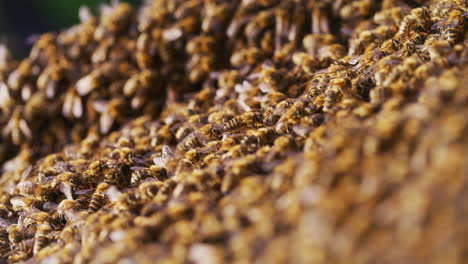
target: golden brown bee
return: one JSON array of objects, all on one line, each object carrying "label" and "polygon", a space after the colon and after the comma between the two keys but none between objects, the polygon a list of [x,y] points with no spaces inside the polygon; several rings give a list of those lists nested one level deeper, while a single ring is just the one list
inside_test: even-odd
[{"label": "golden brown bee", "polygon": [[213,37],[209,36],[198,36],[200,37],[195,37],[189,40],[186,46],[186,52],[191,55],[202,54],[207,54],[213,51],[214,50],[215,40]]},{"label": "golden brown bee", "polygon": [[142,197],[146,199],[151,199],[156,196],[156,195],[161,187],[163,186],[163,182],[159,181],[148,181],[139,185],[139,190]]},{"label": "golden brown bee", "polygon": [[61,232],[60,235],[60,239],[65,242],[68,243],[72,242],[77,239],[79,238],[80,230],[80,226],[75,224],[71,225],[69,225],[64,228]]},{"label": "golden brown bee", "polygon": [[3,113],[5,115],[9,115],[14,105],[14,100],[10,94],[7,86],[4,82],[0,82],[0,109]]},{"label": "golden brown bee", "polygon": [[43,223],[48,220],[50,216],[49,213],[43,212],[39,212],[37,213],[33,213],[26,216],[23,221],[22,225],[26,227],[37,226]]},{"label": "golden brown bee", "polygon": [[59,83],[63,78],[65,73],[65,69],[61,66],[52,64],[53,65],[50,65],[46,68],[44,70],[38,78],[37,81],[37,85],[38,89],[42,90],[47,97],[48,98],[54,98],[56,93],[58,92],[59,84]]},{"label": "golden brown bee", "polygon": [[199,147],[205,145],[207,141],[206,137],[198,131],[194,131],[188,135],[177,145],[177,149],[182,152],[185,152],[191,149]]},{"label": "golden brown bee", "polygon": [[194,163],[199,161],[204,157],[212,153],[217,151],[220,147],[220,145],[218,141],[211,141],[213,142],[208,142],[205,147],[201,148],[196,148],[188,150],[185,154],[185,157],[189,160]]},{"label": "golden brown bee", "polygon": [[107,134],[111,129],[114,124],[121,119],[123,114],[128,107],[128,105],[123,98],[114,98],[107,102],[102,102],[99,106],[98,112],[102,112],[99,121],[99,129],[102,134]]},{"label": "golden brown bee", "polygon": [[467,22],[466,23],[467,17],[467,13],[459,9],[454,9],[454,10],[450,12],[446,22],[444,24],[443,35],[446,40],[452,45],[456,42],[459,36],[462,32],[464,32]]},{"label": "golden brown bee", "polygon": [[167,172],[165,168],[160,167],[153,165],[150,168],[134,167],[131,168],[135,170],[132,172],[131,179],[131,184],[135,184],[139,182],[143,179],[150,178],[155,178],[159,180],[164,180],[167,176]]},{"label": "golden brown bee", "polygon": [[202,19],[201,28],[203,32],[210,33],[219,33],[223,29],[226,22],[230,19],[232,10],[233,10],[233,5],[230,3],[215,3],[207,2],[205,5],[205,9],[206,13],[204,18]]},{"label": "golden brown bee", "polygon": [[164,181],[162,186],[159,189],[158,193],[165,195],[170,195],[172,192],[176,187],[178,183],[176,180],[172,179],[167,179],[169,180]]},{"label": "golden brown bee", "polygon": [[33,135],[31,129],[28,124],[22,116],[23,111],[23,107],[16,107],[14,111],[11,116],[10,120],[8,122],[2,130],[2,137],[6,138],[10,137],[13,144],[18,145],[22,143],[22,142],[26,140],[28,141],[32,139]]},{"label": "golden brown bee", "polygon": [[35,239],[33,238],[22,241],[15,246],[19,251],[24,252],[28,254],[32,253],[34,244],[35,244]]},{"label": "golden brown bee", "polygon": [[28,257],[29,259],[29,254],[25,252],[21,251],[13,251],[8,257],[8,262],[11,263],[15,263],[26,260]]},{"label": "golden brown bee", "polygon": [[344,94],[344,90],[346,89],[349,84],[348,80],[344,78],[337,78],[330,81],[330,83],[331,87],[329,88],[325,91],[324,104],[323,111],[325,112],[330,111],[331,108],[337,100],[339,95],[340,95]]},{"label": "golden brown bee", "polygon": [[48,224],[43,224],[39,226],[35,235],[35,241],[33,249],[33,254],[36,255],[42,249],[49,244],[49,240],[48,235],[50,233],[51,229],[50,225],[47,223]]},{"label": "golden brown bee", "polygon": [[36,198],[34,197],[25,197],[17,196],[10,199],[10,202],[14,211],[18,211],[23,210],[27,208],[33,207],[37,202]]},{"label": "golden brown bee", "polygon": [[248,112],[234,118],[224,123],[224,130],[229,131],[237,130],[243,128],[252,128],[262,123],[263,118],[262,117],[262,113],[254,111],[256,112]]},{"label": "golden brown bee", "polygon": [[103,206],[106,201],[106,197],[104,193],[104,191],[108,189],[110,185],[106,183],[102,183],[97,186],[97,187],[91,198],[88,208],[88,212],[93,213],[97,211]]},{"label": "golden brown bee", "polygon": [[8,238],[11,244],[17,245],[18,244],[24,239],[24,232],[15,224],[13,224],[9,226],[7,230],[8,232]]},{"label": "golden brown bee", "polygon": [[12,91],[17,91],[22,87],[24,83],[31,79],[32,76],[35,72],[37,75],[37,70],[34,66],[33,62],[29,59],[27,58],[22,61],[18,66],[16,70],[11,73],[8,77],[8,79],[7,83],[10,89],[14,90]]},{"label": "golden brown bee", "polygon": [[18,184],[15,189],[16,189],[15,195],[16,194],[18,194],[24,196],[32,196],[36,193],[35,192],[37,185],[29,181],[19,182]]},{"label": "golden brown bee", "polygon": [[82,101],[82,99],[73,88],[69,88],[65,96],[62,108],[62,113],[65,117],[70,119],[75,118],[79,119],[83,116],[84,108]]}]

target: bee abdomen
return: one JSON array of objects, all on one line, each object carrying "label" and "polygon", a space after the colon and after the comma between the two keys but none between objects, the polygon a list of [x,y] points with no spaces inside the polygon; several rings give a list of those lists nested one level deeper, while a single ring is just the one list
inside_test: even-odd
[{"label": "bee abdomen", "polygon": [[89,204],[88,211],[93,213],[97,211],[101,208],[103,204],[103,200],[104,198],[102,194],[93,194],[92,198]]}]

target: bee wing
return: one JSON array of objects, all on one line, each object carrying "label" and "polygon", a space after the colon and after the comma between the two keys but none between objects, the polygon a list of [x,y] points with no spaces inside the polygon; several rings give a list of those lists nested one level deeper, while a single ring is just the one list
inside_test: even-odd
[{"label": "bee wing", "polygon": [[72,110],[73,114],[76,118],[81,118],[83,113],[83,106],[81,100],[81,98],[77,96],[73,100],[73,106]]},{"label": "bee wing", "polygon": [[104,193],[108,198],[110,201],[111,202],[116,202],[122,194],[115,186],[111,186],[105,191],[104,192]]},{"label": "bee wing", "polygon": [[11,132],[13,128],[14,122],[14,121],[12,118],[2,130],[2,133],[3,137],[7,137]]},{"label": "bee wing", "polygon": [[66,182],[61,182],[59,188],[59,189],[69,200],[73,200],[72,189],[70,183]]},{"label": "bee wing", "polygon": [[107,134],[110,130],[115,120],[115,118],[106,111],[107,112],[102,113],[100,119],[100,130],[101,134]]},{"label": "bee wing", "polygon": [[47,86],[46,84],[46,89],[45,91],[47,98],[54,98],[55,96],[57,85],[58,84],[54,81],[48,81]]},{"label": "bee wing", "polygon": [[22,182],[29,176],[31,171],[32,171],[32,166],[30,165],[24,169],[21,175],[21,182]]},{"label": "bee wing", "polygon": [[174,156],[172,150],[166,144],[162,149],[162,155],[161,157],[166,164],[170,161],[174,159]]},{"label": "bee wing", "polygon": [[62,113],[64,116],[69,118],[72,111],[72,107],[73,101],[70,94],[67,93],[64,99],[64,102],[62,108]]},{"label": "bee wing", "polygon": [[33,138],[32,137],[32,133],[29,127],[24,119],[20,119],[19,123],[19,127],[24,136],[25,136],[29,139]]},{"label": "bee wing", "polygon": [[0,228],[2,228],[7,229],[11,224],[11,222],[6,219],[0,218]]},{"label": "bee wing", "polygon": [[175,40],[176,40],[181,37],[183,33],[181,29],[177,28],[170,28],[172,29],[168,29],[164,30],[162,35],[164,40],[169,41],[167,42],[171,42]]},{"label": "bee wing", "polygon": [[149,164],[145,161],[137,157],[132,156],[131,158],[135,163],[142,164],[146,166],[149,166]]},{"label": "bee wing", "polygon": [[102,113],[107,109],[108,101],[102,100],[97,100],[93,101],[93,106],[94,110],[95,110],[100,113]]},{"label": "bee wing", "polygon": [[87,21],[93,17],[93,16],[89,7],[85,6],[81,6],[79,9],[79,18],[82,23]]},{"label": "bee wing", "polygon": [[93,81],[93,76],[90,74],[89,74],[77,81],[76,85],[76,89],[79,95],[86,95],[90,93],[94,88]]},{"label": "bee wing", "polygon": [[133,166],[129,168],[134,171],[136,170],[140,170],[145,168],[146,167],[137,166]]},{"label": "bee wing", "polygon": [[94,190],[92,189],[81,189],[83,190],[79,190],[75,191],[76,196],[77,195],[90,193],[90,192]]}]

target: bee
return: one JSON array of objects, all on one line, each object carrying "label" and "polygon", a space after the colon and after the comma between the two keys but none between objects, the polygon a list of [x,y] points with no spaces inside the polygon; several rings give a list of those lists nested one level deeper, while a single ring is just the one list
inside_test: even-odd
[{"label": "bee", "polygon": [[223,124],[224,128],[222,128],[226,131],[230,131],[237,130],[244,128],[252,128],[259,124],[261,124],[263,119],[261,114],[262,113],[254,111],[256,112],[248,112],[234,118]]},{"label": "bee", "polygon": [[51,228],[49,224],[43,224],[39,226],[35,235],[35,241],[33,249],[33,254],[35,255],[46,246],[49,244],[49,240],[48,235],[51,231]]},{"label": "bee", "polygon": [[202,148],[194,148],[189,150],[185,153],[185,157],[189,160],[194,163],[199,161],[204,157],[212,153],[217,151],[220,147],[220,145],[218,141],[211,141],[213,142],[208,142],[206,146]]},{"label": "bee", "polygon": [[15,194],[18,194],[24,196],[33,196],[37,187],[37,185],[36,184],[29,181],[19,182],[18,185],[14,188],[16,189]]},{"label": "bee", "polygon": [[336,78],[330,81],[331,87],[325,91],[324,104],[323,111],[326,112],[331,110],[331,108],[337,100],[339,95],[344,93],[344,89],[346,89],[349,84],[348,80],[344,78]]},{"label": "bee", "polygon": [[28,58],[26,58],[18,65],[17,69],[9,74],[7,82],[9,88],[13,90],[13,91],[17,91],[28,81],[33,77],[34,73],[36,73],[37,75],[38,69],[34,65],[32,61]]},{"label": "bee", "polygon": [[62,113],[66,118],[71,119],[73,118],[80,119],[83,115],[84,110],[82,100],[81,98],[73,88],[70,88],[67,92],[65,96],[62,108]]},{"label": "bee", "polygon": [[24,261],[29,258],[29,254],[25,252],[21,251],[13,251],[8,257],[8,263],[16,263],[22,261]]},{"label": "bee", "polygon": [[107,134],[115,124],[116,122],[121,120],[123,114],[127,110],[129,105],[127,103],[123,98],[114,98],[107,102],[103,102],[95,103],[96,110],[101,113],[99,120],[99,127],[101,134]]},{"label": "bee", "polygon": [[457,40],[460,33],[464,31],[464,28],[467,23],[466,20],[467,15],[468,17],[468,13],[461,11],[463,10],[457,9],[455,9],[450,12],[446,22],[444,23],[445,25],[443,31],[443,35],[446,40],[452,45],[454,45]]},{"label": "bee", "polygon": [[166,169],[158,166],[152,165],[150,168],[134,167],[131,168],[135,170],[132,172],[131,179],[131,184],[135,184],[139,182],[143,179],[150,178],[155,178],[159,180],[163,180],[167,177],[167,173]]},{"label": "bee", "polygon": [[15,246],[15,247],[18,250],[22,252],[24,252],[28,254],[32,253],[34,244],[35,244],[35,239],[33,238],[22,241]]},{"label": "bee", "polygon": [[172,192],[176,187],[178,183],[176,180],[172,179],[167,179],[169,180],[164,181],[162,186],[159,188],[158,193],[159,194],[166,195],[170,195]]},{"label": "bee", "polygon": [[261,35],[265,32],[266,29],[272,26],[274,22],[275,16],[274,12],[271,10],[265,10],[267,11],[262,11],[257,14],[252,20],[253,21],[248,22],[245,28],[244,33],[244,34],[247,39],[251,44],[255,44],[259,43]]},{"label": "bee", "polygon": [[10,202],[14,211],[19,211],[32,207],[37,203],[37,199],[34,197],[25,197],[17,196],[10,199]]},{"label": "bee", "polygon": [[207,54],[213,51],[215,46],[215,40],[213,37],[209,36],[199,36],[193,38],[189,40],[186,46],[186,52],[191,55],[202,54]]},{"label": "bee", "polygon": [[117,72],[116,65],[109,63],[104,63],[96,69],[91,72],[78,80],[75,85],[76,90],[80,96],[84,96],[88,94],[99,87],[105,84],[105,82]]},{"label": "bee", "polygon": [[59,238],[63,241],[67,243],[78,240],[81,232],[80,231],[80,225],[78,224],[73,224],[65,227],[64,228],[61,232]]},{"label": "bee", "polygon": [[189,150],[189,149],[193,149],[204,145],[207,143],[207,138],[206,140],[205,136],[198,131],[194,131],[186,136],[177,146],[177,149],[181,152],[185,152]]},{"label": "bee", "polygon": [[11,244],[16,245],[20,243],[24,238],[24,232],[17,224],[13,224],[9,226],[7,230],[8,232],[8,240],[9,240]]},{"label": "bee", "polygon": [[5,115],[9,115],[14,105],[14,100],[10,94],[7,86],[4,82],[0,82],[0,109],[3,113]]},{"label": "bee", "polygon": [[33,136],[33,132],[26,121],[22,116],[23,112],[23,107],[17,107],[13,112],[9,121],[2,130],[2,137],[6,138],[10,137],[12,142],[16,145],[20,145],[23,141],[27,141],[32,140]]},{"label": "bee", "polygon": [[295,52],[292,57],[292,60],[296,66],[300,68],[304,73],[310,74],[314,73],[317,69],[319,65],[318,66],[318,61],[308,54],[304,52]]},{"label": "bee", "polygon": [[110,185],[106,183],[102,183],[97,186],[97,187],[91,198],[88,208],[88,212],[93,213],[97,211],[104,205],[106,198],[104,191],[108,189]]},{"label": "bee", "polygon": [[205,5],[206,16],[202,19],[201,26],[202,31],[208,33],[215,33],[213,34],[219,33],[223,28],[224,30],[224,25],[228,22],[231,17],[233,9],[233,5],[230,3],[215,3],[207,2]]},{"label": "bee", "polygon": [[161,187],[163,186],[163,182],[159,181],[148,181],[139,185],[139,191],[141,195],[144,199],[151,199],[156,196],[156,195]]},{"label": "bee", "polygon": [[43,223],[48,220],[50,216],[49,213],[43,212],[39,212],[37,213],[33,213],[26,216],[25,216],[23,221],[21,225],[26,227],[28,228],[34,226],[34,227],[39,225]]},{"label": "bee", "polygon": [[66,72],[65,68],[55,64],[50,64],[52,65],[47,66],[39,76],[36,84],[39,90],[43,91],[47,98],[51,99],[55,97],[55,96],[58,91],[59,86],[59,82],[64,79],[64,76]]},{"label": "bee", "polygon": [[250,48],[241,49],[237,51],[233,52],[232,56],[231,54],[230,61],[231,65],[237,68],[242,68],[247,66],[248,65],[255,65],[259,63],[264,59],[264,55],[265,55],[263,51],[256,47],[248,47]]}]

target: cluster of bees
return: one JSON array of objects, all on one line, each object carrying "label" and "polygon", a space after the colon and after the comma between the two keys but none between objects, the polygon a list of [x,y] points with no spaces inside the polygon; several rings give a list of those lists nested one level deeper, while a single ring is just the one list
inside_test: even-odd
[{"label": "cluster of bees", "polygon": [[467,137],[468,91],[468,2],[461,0],[386,0],[382,1],[360,0],[265,0],[219,1],[197,0],[147,0],[139,10],[117,1],[92,11],[84,7],[79,10],[80,24],[58,33],[47,33],[36,38],[29,57],[16,62],[3,45],[0,51],[0,262],[65,263],[252,263],[466,263],[467,208],[463,203],[468,197]]}]

